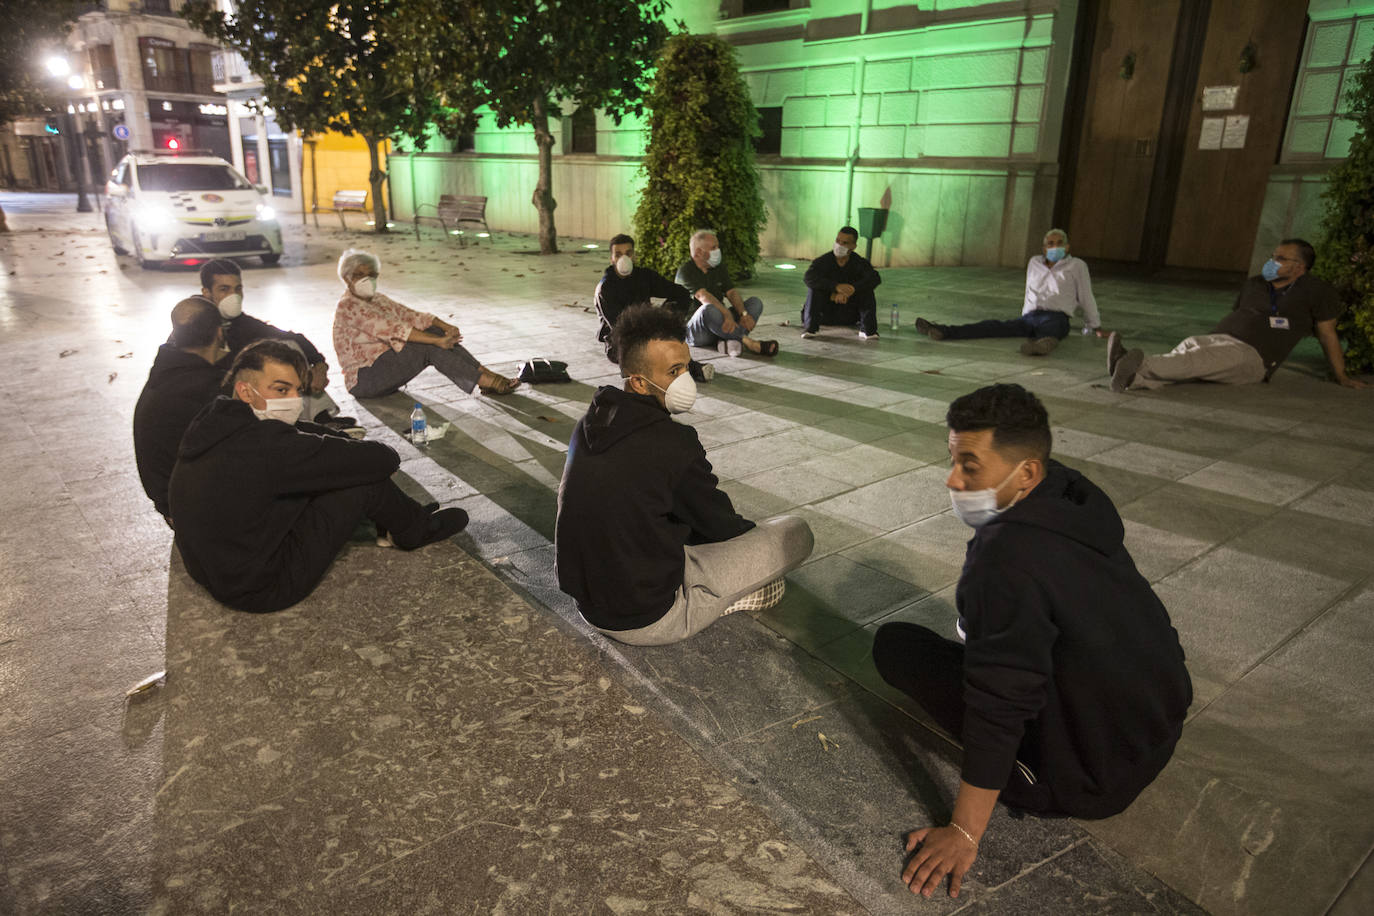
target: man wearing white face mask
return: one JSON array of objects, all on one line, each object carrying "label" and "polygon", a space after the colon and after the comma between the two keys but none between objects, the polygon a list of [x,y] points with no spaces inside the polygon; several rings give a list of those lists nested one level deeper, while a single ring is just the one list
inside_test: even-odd
[{"label": "man wearing white face mask", "polygon": [[1069,333],[1069,319],[1080,308],[1083,313],[1083,333],[1105,338],[1108,332],[1102,329],[1088,269],[1083,261],[1070,255],[1068,236],[1063,229],[1050,229],[1042,240],[1042,255],[1033,256],[1028,263],[1022,314],[1016,319],[989,319],[972,323],[955,325],[937,324],[919,316],[915,322],[916,330],[935,340],[957,340],[997,337],[1017,337],[1026,338],[1019,351],[1024,355],[1042,356],[1052,352]]},{"label": "man wearing white face mask", "polygon": [[387,530],[395,546],[411,550],[448,537],[465,527],[468,515],[460,508],[430,509],[407,497],[390,478],[400,464],[396,452],[382,443],[357,441],[310,423],[299,422],[306,364],[299,352],[284,341],[266,340],[247,346],[234,361],[226,385],[233,394],[213,400],[195,419],[183,437],[168,489],[177,547],[189,574],[224,605],[243,611],[266,612],[284,609],[308,596],[364,518]]},{"label": "man wearing white face mask", "polygon": [[688,290],[700,305],[687,324],[687,342],[692,346],[717,349],[724,354],[737,357],[743,350],[766,356],[776,356],[779,344],[774,340],[757,340],[750,336],[763,310],[763,302],[757,297],[742,299],[723,261],[717,238],[713,230],[700,228],[690,238],[690,258],[681,265],[676,274],[675,282]]},{"label": "man wearing white face mask", "polygon": [[225,369],[243,348],[257,340],[274,339],[292,342],[298,347],[306,358],[309,368],[309,393],[313,396],[322,396],[328,383],[328,364],[322,353],[302,334],[281,329],[243,312],[244,289],[240,266],[232,260],[214,259],[203,264],[198,274],[202,284],[201,295],[214,303],[220,311],[224,324],[227,353],[223,360]]},{"label": "man wearing white face mask", "polygon": [[956,591],[957,620],[943,628],[948,636],[909,622],[885,623],[875,635],[873,662],[886,681],[914,698],[963,748],[962,779],[949,824],[912,831],[902,878],[913,893],[929,896],[948,878],[950,896],[957,896],[997,802],[1035,814],[1101,818],[1123,811],[1166,765],[1180,734],[1193,691],[1178,638],[1164,607],[1125,549],[1123,523],[1109,498],[1082,475],[1050,459],[1051,435],[1046,411],[1035,396],[1015,384],[989,386],[953,401],[947,415],[951,469],[947,481],[955,514],[975,529]]},{"label": "man wearing white face mask", "polygon": [[[619,233],[610,240],[610,261],[595,289],[594,302],[601,321],[597,337],[604,345],[607,357],[613,364],[619,361],[611,340],[615,320],[624,309],[632,305],[651,304],[652,299],[663,299],[663,307],[675,313],[685,321],[693,312],[693,299],[687,291],[650,268],[635,263],[633,237]],[[705,382],[714,377],[714,368],[692,360],[689,364],[689,371],[694,381]]]},{"label": "man wearing white face mask", "polygon": [[821,325],[844,325],[852,328],[857,326],[860,340],[874,340],[878,338],[875,289],[881,282],[881,277],[868,261],[855,252],[859,233],[853,227],[845,226],[838,231],[831,251],[813,260],[803,279],[808,291],[802,311],[803,337],[816,337]]},{"label": "man wearing white face mask", "polygon": [[800,565],[813,549],[812,533],[804,520],[786,515],[756,524],[740,516],[720,487],[694,428],[670,418],[691,409],[697,393],[687,369],[688,355],[682,319],[665,310],[633,305],[619,315],[612,339],[620,355],[624,387],[601,386],[573,433],[559,491],[555,543],[559,587],[576,600],[582,617],[609,637],[631,645],[659,645],[684,640],[733,610],[762,610],[776,604],[784,592],[783,574]]}]

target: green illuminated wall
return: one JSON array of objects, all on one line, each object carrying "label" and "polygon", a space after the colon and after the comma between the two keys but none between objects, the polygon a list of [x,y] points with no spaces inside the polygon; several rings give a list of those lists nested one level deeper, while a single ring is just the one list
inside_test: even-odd
[{"label": "green illuminated wall", "polygon": [[[699,29],[711,28],[735,44],[756,106],[782,108],[781,155],[759,159],[770,220],[763,237],[765,254],[808,258],[829,247],[836,226],[857,220],[857,207],[891,203],[890,227],[873,251],[879,265],[966,264],[1023,264],[1049,223],[1070,44],[1077,0],[1045,0],[1008,15],[1009,4],[992,0],[926,0],[922,2],[818,0],[781,12],[717,21],[718,0],[678,0],[668,15]],[[529,202],[535,178],[534,145],[529,129],[501,131],[485,118],[474,136],[474,151],[450,156],[451,145],[438,139],[424,155],[393,157],[390,167],[397,217],[408,218],[414,203],[432,202],[441,193],[486,193],[492,226],[532,232],[538,220]],[[640,183],[636,172],[645,141],[640,122],[598,118],[597,156],[556,155],[554,182],[559,233],[605,238],[628,227]],[[561,132],[554,150],[565,148]]]}]

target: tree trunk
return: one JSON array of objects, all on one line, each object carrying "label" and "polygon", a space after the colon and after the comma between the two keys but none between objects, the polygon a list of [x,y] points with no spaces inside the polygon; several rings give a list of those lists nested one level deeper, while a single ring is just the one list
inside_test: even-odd
[{"label": "tree trunk", "polygon": [[373,204],[374,226],[374,233],[384,233],[388,232],[386,207],[382,191],[387,175],[380,167],[379,148],[380,141],[375,137],[369,135],[364,137],[369,152],[371,167],[369,179]]},{"label": "tree trunk", "polygon": [[0,233],[7,232],[9,231],[6,216],[2,207],[0,207]]},{"label": "tree trunk", "polygon": [[533,123],[538,149],[538,180],[532,200],[539,213],[539,228],[538,232],[541,254],[557,254],[556,233],[554,211],[557,205],[552,193],[552,148],[554,139],[548,125],[548,115],[545,98],[540,97],[535,100]]}]

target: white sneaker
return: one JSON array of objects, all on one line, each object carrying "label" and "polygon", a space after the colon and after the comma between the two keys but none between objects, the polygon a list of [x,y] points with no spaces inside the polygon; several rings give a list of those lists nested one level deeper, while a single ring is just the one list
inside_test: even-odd
[{"label": "white sneaker", "polygon": [[858,335],[859,339],[865,341],[873,341],[879,339],[879,334],[876,332],[869,334],[859,330]]}]

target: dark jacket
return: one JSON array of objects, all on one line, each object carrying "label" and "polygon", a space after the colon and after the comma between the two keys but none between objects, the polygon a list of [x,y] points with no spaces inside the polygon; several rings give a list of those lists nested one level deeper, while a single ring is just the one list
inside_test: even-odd
[{"label": "dark jacket", "polygon": [[169,516],[168,485],[182,436],[193,419],[217,394],[224,375],[224,369],[211,364],[199,355],[184,352],[167,343],[159,347],[147,381],[136,403],[133,418],[133,437],[137,470],[146,493],[162,515]]},{"label": "dark jacket", "polygon": [[649,302],[652,297],[666,299],[665,305],[680,314],[690,315],[695,307],[695,302],[687,290],[653,270],[645,267],[635,266],[628,277],[621,277],[613,264],[605,269],[595,291],[595,305],[602,322],[596,339],[603,342],[610,340],[611,331],[618,316],[627,306]]},{"label": "dark jacket", "polygon": [[193,421],[182,440],[169,488],[177,546],[189,573],[219,601],[240,610],[259,611],[274,594],[287,553],[279,550],[313,495],[373,483],[387,479],[400,465],[396,452],[384,444],[325,434],[324,429],[305,422],[295,427],[275,420],[259,420],[246,403],[222,396],[209,404]]},{"label": "dark jacket", "polygon": [[803,280],[808,289],[808,297],[814,294],[824,301],[835,292],[836,286],[846,282],[854,287],[856,297],[870,296],[881,282],[881,276],[866,259],[852,251],[842,267],[832,250],[814,259],[804,275]]},{"label": "dark jacket", "polygon": [[230,353],[225,359],[230,361],[247,345],[261,339],[277,339],[295,343],[302,350],[310,367],[326,360],[319,350],[303,335],[295,332],[284,330],[247,314],[242,313],[224,323],[226,345]]},{"label": "dark jacket", "polygon": [[1038,761],[1022,760],[1036,770],[1060,811],[1080,817],[1105,817],[1123,810],[1166,764],[1180,735],[1193,692],[1179,641],[1166,610],[1123,546],[1123,523],[1108,497],[1082,475],[1051,460],[1047,477],[1026,498],[980,529],[971,540],[955,597],[967,636],[964,673],[963,778],[976,787],[1001,789],[1007,783],[1024,735],[1039,747]]},{"label": "dark jacket", "polygon": [[684,578],[684,545],[726,541],[755,527],[735,511],[728,496],[722,492],[694,428],[674,422],[667,410],[651,397],[604,385],[598,389],[585,416],[579,420],[573,433],[559,491],[556,530],[556,564],[560,588],[575,599],[583,616],[594,626],[609,630],[638,629],[659,620],[671,606]]}]

